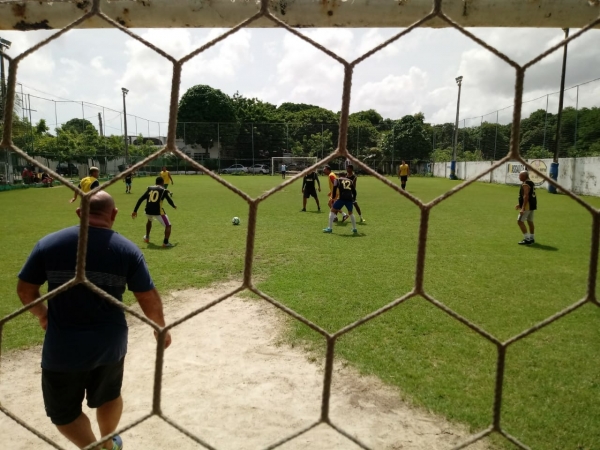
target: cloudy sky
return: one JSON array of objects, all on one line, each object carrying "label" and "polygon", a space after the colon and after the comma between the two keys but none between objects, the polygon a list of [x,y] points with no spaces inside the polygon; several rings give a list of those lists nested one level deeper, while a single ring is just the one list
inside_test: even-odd
[{"label": "cloudy sky", "polygon": [[[51,128],[74,117],[84,117],[96,124],[98,112],[103,112],[107,134],[121,134],[122,87],[128,88],[127,105],[129,134],[157,135],[159,126],[162,136],[166,127],[172,68],[169,62],[145,46],[116,30],[74,30],[28,57],[19,66],[18,79],[25,94],[30,95],[33,122],[45,117]],[[490,113],[483,119],[494,123],[497,110],[513,103],[514,70],[497,57],[453,29],[418,29],[356,66],[353,81],[351,112],[374,108],[387,119],[423,111],[429,123],[453,122],[456,109],[457,88],[454,77],[464,76],[461,103],[461,118],[475,118],[466,125],[479,123],[481,116]],[[181,93],[195,84],[207,84],[232,96],[235,92],[276,104],[291,102],[315,104],[337,112],[340,108],[343,68],[339,63],[290,33],[277,29],[244,29],[184,65]],[[558,29],[471,29],[471,31],[521,64],[528,61],[562,39],[564,33]],[[304,29],[300,31],[350,61],[401,31],[397,29]],[[571,86],[600,77],[600,30],[592,30],[570,45],[566,85]],[[182,57],[223,32],[215,29],[153,29],[133,31],[175,57]],[[559,90],[562,52],[558,51],[528,70],[525,85],[525,99],[543,98],[525,105],[525,113],[547,106],[545,95]],[[0,36],[13,42],[8,54],[14,57],[48,36],[50,32],[4,32]],[[600,81],[580,87],[579,106],[600,106]],[[499,122],[508,123],[513,111],[509,108],[499,112]],[[575,89],[566,94],[565,106],[575,106]],[[550,97],[550,109],[556,108],[558,96]],[[85,101],[99,106],[83,105],[65,100]]]}]

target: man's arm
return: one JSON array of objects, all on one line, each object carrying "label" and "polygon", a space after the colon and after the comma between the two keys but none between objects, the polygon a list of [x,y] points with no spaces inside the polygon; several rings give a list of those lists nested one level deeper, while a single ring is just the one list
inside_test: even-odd
[{"label": "man's arm", "polygon": [[301,191],[304,192],[305,187],[307,183],[306,179],[306,175],[304,178],[303,176],[302,188],[301,186]]},{"label": "man's arm", "polygon": [[[17,293],[23,305],[27,305],[40,298],[40,286],[23,281],[19,279],[17,286]],[[42,329],[46,330],[47,326],[47,305],[41,303],[28,310],[37,317]]]},{"label": "man's arm", "polygon": [[133,218],[137,217],[137,211],[139,208],[142,202],[148,198],[149,193],[149,189],[147,189],[145,193],[139,198],[137,202],[133,212],[132,215]]},{"label": "man's arm", "polygon": [[336,178],[333,183],[332,198],[333,199],[337,198],[336,197],[337,190],[338,186],[338,181]]},{"label": "man's arm", "polygon": [[173,202],[170,195],[168,194],[171,193],[167,190],[164,191],[166,191],[166,195],[164,197],[171,206],[172,207],[175,209],[177,209],[176,205]]},{"label": "man's arm", "polygon": [[[76,191],[74,192],[74,196],[70,201],[70,203],[72,203],[76,200],[78,196],[78,192]],[[79,184],[78,187],[81,188],[81,184]]]},{"label": "man's arm", "polygon": [[170,173],[171,172],[168,172],[169,178],[171,182],[171,184],[174,184],[173,178],[172,177]]},{"label": "man's arm", "polygon": [[319,192],[321,191],[321,187],[319,178],[317,173],[315,171],[315,180],[317,181]]},{"label": "man's arm", "polygon": [[522,204],[520,212],[524,212],[526,207],[527,206],[529,202],[529,198],[530,188],[528,185],[524,184],[523,187],[523,204]]},{"label": "man's arm", "polygon": [[[138,302],[145,316],[161,327],[165,327],[165,323],[162,302],[157,290],[155,288],[144,292],[134,292],[134,295]],[[169,347],[172,341],[170,332],[166,333],[165,348]],[[158,335],[155,331],[155,337]]]}]

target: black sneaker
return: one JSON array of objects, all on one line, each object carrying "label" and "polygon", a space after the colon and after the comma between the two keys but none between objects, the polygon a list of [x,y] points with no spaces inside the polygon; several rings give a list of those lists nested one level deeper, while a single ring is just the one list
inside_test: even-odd
[{"label": "black sneaker", "polygon": [[336,216],[333,220],[333,222],[338,222],[338,218]]},{"label": "black sneaker", "polygon": [[306,209],[301,209],[300,212],[306,212]]},{"label": "black sneaker", "polygon": [[518,245],[530,245],[534,243],[534,241],[527,239],[523,239],[522,241],[518,242]]}]

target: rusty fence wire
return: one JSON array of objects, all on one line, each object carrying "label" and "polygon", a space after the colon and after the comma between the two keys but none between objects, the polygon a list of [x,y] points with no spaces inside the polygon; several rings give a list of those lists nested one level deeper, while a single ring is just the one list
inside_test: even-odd
[{"label": "rusty fence wire", "polygon": [[[32,303],[0,319],[0,348],[4,324],[35,306],[78,284],[83,284],[94,292],[137,318],[158,332],[152,410],[148,414],[89,445],[88,450],[120,433],[132,428],[155,415],[206,449],[215,448],[200,437],[193,434],[164,414],[161,409],[163,356],[166,332],[244,290],[248,290],[323,336],[326,342],[326,354],[320,417],[312,424],[265,448],[274,449],[302,435],[320,424],[326,424],[363,449],[369,449],[367,445],[332,422],[329,408],[336,343],[340,337],[403,303],[413,297],[419,296],[493,344],[497,352],[494,400],[489,427],[471,436],[453,449],[463,449],[493,433],[498,433],[520,449],[530,448],[502,428],[501,417],[506,354],[510,346],[590,302],[600,307],[596,295],[596,282],[598,267],[598,247],[600,236],[600,211],[526,163],[519,151],[519,141],[524,79],[527,69],[600,24],[600,17],[596,17],[597,9],[591,16],[595,17],[587,25],[525,64],[521,65],[471,33],[445,14],[443,0],[433,0],[431,12],[404,30],[353,61],[347,61],[328,49],[307,37],[278,18],[270,11],[268,0],[261,0],[260,10],[218,37],[178,60],[134,33],[102,12],[100,0],[94,0],[89,11],[60,31],[14,58],[5,56],[9,61],[8,91],[5,111],[13,111],[15,105],[16,83],[19,63],[28,56],[91,18],[99,19],[145,45],[169,61],[173,67],[167,142],[163,148],[87,194],[13,144],[12,137],[12,114],[5,113],[5,124],[1,146],[9,148],[25,160],[47,172],[81,197],[81,228],[75,277],[60,287],[44,295]],[[475,178],[466,181],[428,203],[423,202],[376,172],[351,155],[347,149],[348,122],[353,72],[357,65],[392,43],[434,19],[442,21],[500,58],[515,70],[514,104],[510,148],[506,155]],[[427,293],[423,284],[430,212],[433,208],[509,160],[517,160],[586,209],[592,217],[592,229],[587,292],[583,298],[561,311],[505,341],[500,340]],[[183,64],[260,18],[267,19],[323,52],[344,67],[344,76],[338,148],[314,165],[254,199],[182,152],[175,145],[179,91]],[[338,157],[344,157],[416,205],[421,210],[415,280],[412,290],[392,302],[333,333],[328,332],[258,289],[254,284],[252,275],[256,229],[259,204],[316,168]],[[90,197],[100,190],[105,189],[149,162],[170,152],[232,191],[247,202],[249,210],[243,281],[239,287],[162,328],[139,313],[108,295],[88,280],[85,273]],[[0,405],[0,411],[56,449],[64,448],[29,425],[6,408]]]}]

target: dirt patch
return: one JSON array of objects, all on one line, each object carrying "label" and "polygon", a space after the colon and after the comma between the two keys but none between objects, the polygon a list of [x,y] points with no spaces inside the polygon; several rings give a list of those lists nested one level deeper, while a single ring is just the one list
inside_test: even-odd
[{"label": "dirt patch", "polygon": [[[233,297],[176,327],[173,332],[173,345],[166,351],[162,395],[162,410],[170,419],[218,449],[248,449],[263,448],[315,422],[320,416],[324,364],[311,362],[304,351],[281,343],[284,320],[279,312],[265,302]],[[467,431],[440,418],[406,405],[395,390],[373,377],[362,377],[352,369],[338,365],[335,369],[331,400],[331,422],[374,449],[431,450],[449,449],[468,435]],[[0,400],[3,405],[61,446],[73,448],[56,430],[45,416],[40,385],[40,347],[3,355],[0,370]],[[121,425],[126,425],[150,412],[152,402],[155,344],[151,329],[130,318],[130,333],[123,392],[125,408]],[[158,448],[197,449],[202,447],[159,419],[154,417],[122,434],[126,449]],[[167,321],[172,321],[235,288],[237,284],[225,284],[210,289],[178,291],[166,296],[165,307]],[[321,425],[284,445],[281,449],[350,449],[358,447],[326,425]],[[0,413],[0,433],[13,449],[41,450],[51,447]],[[468,447],[475,450],[488,449],[483,443]]]}]

